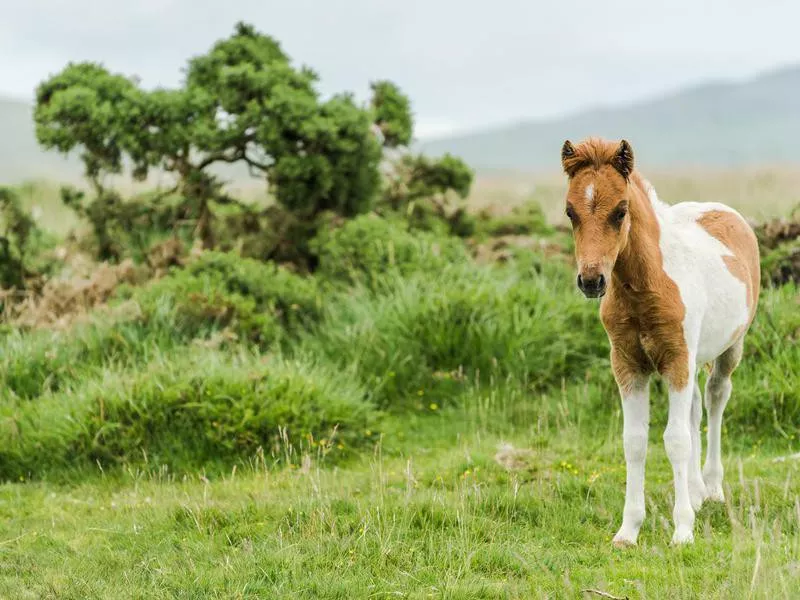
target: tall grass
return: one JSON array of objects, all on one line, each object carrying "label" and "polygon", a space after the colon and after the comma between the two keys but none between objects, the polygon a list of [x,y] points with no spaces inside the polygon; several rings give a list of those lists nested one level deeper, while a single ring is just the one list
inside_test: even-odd
[{"label": "tall grass", "polygon": [[245,353],[233,356],[214,351],[183,349],[180,356],[162,352],[137,370],[110,370],[61,392],[43,394],[35,402],[5,403],[0,409],[0,418],[5,424],[0,445],[0,475],[5,479],[55,476],[97,464],[102,470],[138,462],[185,472],[197,469],[214,469],[251,458],[261,450],[270,462],[285,459],[285,450],[292,448],[336,454],[370,439],[364,432],[374,426],[377,414],[359,385],[326,367],[299,360],[286,361],[278,357],[264,359]]}]

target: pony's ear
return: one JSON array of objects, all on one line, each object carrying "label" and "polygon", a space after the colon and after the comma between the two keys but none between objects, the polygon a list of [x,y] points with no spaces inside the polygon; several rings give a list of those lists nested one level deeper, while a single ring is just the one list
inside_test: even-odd
[{"label": "pony's ear", "polygon": [[629,142],[623,139],[620,143],[613,158],[612,163],[615,169],[627,180],[630,176],[634,169],[634,156],[632,148]]},{"label": "pony's ear", "polygon": [[566,174],[570,177],[572,177],[580,165],[580,161],[577,157],[575,148],[570,140],[566,140],[562,146],[561,155],[562,166]]}]

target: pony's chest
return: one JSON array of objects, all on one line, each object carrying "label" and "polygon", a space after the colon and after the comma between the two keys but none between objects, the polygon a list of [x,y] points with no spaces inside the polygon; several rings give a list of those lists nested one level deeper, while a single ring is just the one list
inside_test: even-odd
[{"label": "pony's chest", "polygon": [[602,319],[612,345],[630,360],[637,362],[637,368],[643,372],[662,371],[666,363],[676,356],[684,354],[686,348],[683,325],[683,315],[680,305],[676,304],[652,302],[634,306],[612,301],[601,313]]}]

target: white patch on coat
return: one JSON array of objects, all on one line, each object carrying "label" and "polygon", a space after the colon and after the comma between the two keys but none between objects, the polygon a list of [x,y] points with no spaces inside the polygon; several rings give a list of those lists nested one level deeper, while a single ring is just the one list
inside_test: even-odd
[{"label": "white patch on coat", "polygon": [[648,193],[660,226],[660,244],[664,271],[677,285],[685,308],[684,334],[690,356],[694,358],[698,366],[712,361],[728,348],[735,331],[749,322],[747,285],[731,273],[722,257],[734,255],[730,249],[704,229],[697,221],[707,211],[727,211],[742,217],[734,209],[719,203],[684,202],[671,206],[658,200],[652,186],[648,186]]}]

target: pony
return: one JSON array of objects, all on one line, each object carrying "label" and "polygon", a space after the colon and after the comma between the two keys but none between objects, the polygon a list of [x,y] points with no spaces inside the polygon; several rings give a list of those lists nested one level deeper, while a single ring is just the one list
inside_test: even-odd
[{"label": "pony", "polygon": [[[578,274],[576,284],[587,298],[600,298],[600,317],[610,342],[612,371],[622,400],[624,453],[626,465],[626,486],[622,523],[612,542],[618,547],[635,546],[645,515],[644,479],[649,427],[649,385],[652,374],[660,375],[668,386],[668,422],[662,438],[674,474],[673,544],[693,543],[695,513],[705,501],[724,501],[720,442],[723,412],[732,392],[731,376],[742,357],[744,337],[754,319],[760,290],[760,264],[758,243],[754,231],[737,211],[721,203],[686,202],[670,205],[660,201],[653,186],[635,169],[633,149],[628,141],[612,142],[592,137],[574,146],[568,139],[561,149],[562,166],[567,176],[566,213],[572,225]],[[703,403],[697,377],[703,365],[711,370],[704,390],[707,419],[707,456],[701,471],[701,425]]]}]

